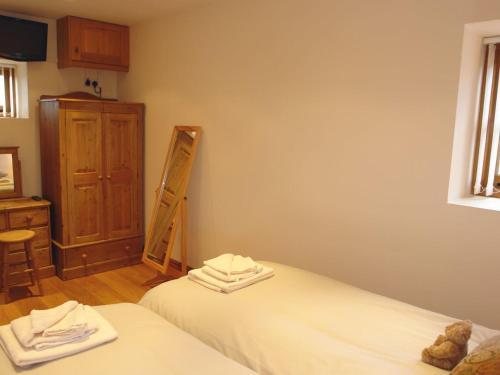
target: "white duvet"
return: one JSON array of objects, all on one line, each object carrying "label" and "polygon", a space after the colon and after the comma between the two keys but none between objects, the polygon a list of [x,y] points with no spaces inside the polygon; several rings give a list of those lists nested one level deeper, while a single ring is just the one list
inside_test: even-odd
[{"label": "white duvet", "polygon": [[124,303],[111,305],[99,306],[94,308],[117,330],[119,337],[114,341],[103,345],[74,355],[24,369],[15,368],[0,348],[0,375],[6,375],[24,373],[32,375],[173,375],[214,374],[212,375],[231,374],[240,375],[253,374],[253,372],[237,363],[226,358],[222,355],[179,329],[152,312],[138,305]]},{"label": "white duvet", "polygon": [[[217,293],[185,278],[165,283],[149,291],[143,298],[140,303],[229,357],[262,374],[402,375],[443,375],[447,372],[420,362],[420,354],[454,319],[359,289],[316,274],[275,263],[262,262],[276,271],[274,277],[230,294]],[[480,341],[499,332],[475,325],[470,347],[475,346]]]}]

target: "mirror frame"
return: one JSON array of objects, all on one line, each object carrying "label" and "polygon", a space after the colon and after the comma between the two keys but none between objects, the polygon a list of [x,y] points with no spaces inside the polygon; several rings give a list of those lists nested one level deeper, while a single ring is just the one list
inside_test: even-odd
[{"label": "mirror frame", "polygon": [[198,145],[202,132],[201,126],[175,126],[171,138],[167,155],[163,169],[162,175],[159,186],[156,191],[155,203],[149,224],[147,235],[143,252],[142,261],[149,266],[163,274],[166,274],[169,267],[171,256],[176,238],[177,230],[181,216],[181,205],[178,206],[174,215],[173,224],[166,251],[166,255],[163,264],[155,262],[148,257],[148,253],[151,241],[161,202],[161,193],[164,189],[168,178],[168,171],[177,138],[178,133],[184,131],[192,132],[193,131],[197,132],[197,136],[194,138],[192,155],[188,163],[187,176],[188,180],[185,185],[185,189],[179,192],[181,199],[186,200],[186,191],[188,187],[193,163],[196,156]]},{"label": "mirror frame", "polygon": [[0,147],[0,154],[11,154],[12,156],[13,171],[14,185],[14,192],[0,192],[0,199],[13,198],[17,198],[22,197],[22,186],[20,166],[20,162],[18,156],[18,148],[20,148],[16,146],[14,147]]}]

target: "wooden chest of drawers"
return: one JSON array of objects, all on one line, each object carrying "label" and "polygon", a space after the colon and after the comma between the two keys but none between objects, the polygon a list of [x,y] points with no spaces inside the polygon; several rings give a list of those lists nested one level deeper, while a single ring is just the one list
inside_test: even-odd
[{"label": "wooden chest of drawers", "polygon": [[[35,251],[40,269],[40,277],[47,277],[55,275],[55,268],[52,260],[50,222],[50,202],[45,200],[37,201],[27,198],[15,199],[0,201],[0,232],[9,230],[28,229],[33,230],[36,234],[33,240],[33,247]],[[25,263],[11,268],[12,274],[12,280],[17,283],[22,283],[28,281],[28,275],[21,272],[26,268]],[[24,259],[24,252],[22,251],[22,244],[16,244],[9,247],[9,253],[8,257],[13,261],[20,261]]]}]

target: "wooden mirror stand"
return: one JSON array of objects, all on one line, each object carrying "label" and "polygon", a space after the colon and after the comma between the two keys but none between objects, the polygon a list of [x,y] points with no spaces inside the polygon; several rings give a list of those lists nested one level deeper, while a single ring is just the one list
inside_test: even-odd
[{"label": "wooden mirror stand", "polygon": [[[173,277],[178,277],[187,274],[187,202],[186,193],[193,163],[201,135],[201,128],[194,126],[176,126],[173,132],[159,187],[156,192],[156,201],[154,206],[142,259],[144,263],[156,270],[159,275],[143,284],[150,286],[156,285]],[[181,271],[170,268],[170,262],[175,243],[178,226],[181,230]]]}]

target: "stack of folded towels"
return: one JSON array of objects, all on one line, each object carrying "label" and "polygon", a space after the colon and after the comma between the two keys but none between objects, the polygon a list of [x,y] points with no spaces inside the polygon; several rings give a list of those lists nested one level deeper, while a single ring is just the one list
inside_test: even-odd
[{"label": "stack of folded towels", "polygon": [[62,357],[82,351],[116,338],[118,334],[102,316],[90,306],[80,304],[75,301],[69,301],[57,307],[45,310],[32,310],[30,315],[13,320],[10,324],[0,327],[0,344],[10,359],[18,366],[22,367]]},{"label": "stack of folded towels", "polygon": [[219,292],[229,293],[248,286],[265,279],[272,277],[275,274],[273,269],[262,265],[252,260],[252,258],[228,253],[206,261],[205,260],[202,268],[191,270],[188,274],[188,278],[206,287]]}]

